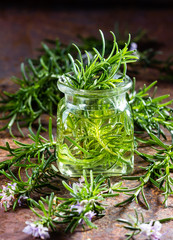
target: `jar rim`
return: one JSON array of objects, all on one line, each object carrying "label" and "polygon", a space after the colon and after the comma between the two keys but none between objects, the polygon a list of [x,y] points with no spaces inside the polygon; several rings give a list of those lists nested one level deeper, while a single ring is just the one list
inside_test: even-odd
[{"label": "jar rim", "polygon": [[116,86],[118,86],[115,88],[99,90],[77,89],[72,87],[65,84],[62,78],[58,80],[57,85],[59,90],[65,94],[78,96],[85,97],[83,96],[88,97],[107,97],[115,95],[119,95],[123,94],[129,90],[132,86],[132,81],[130,77],[128,76],[122,79],[124,80],[121,82],[117,82]]}]

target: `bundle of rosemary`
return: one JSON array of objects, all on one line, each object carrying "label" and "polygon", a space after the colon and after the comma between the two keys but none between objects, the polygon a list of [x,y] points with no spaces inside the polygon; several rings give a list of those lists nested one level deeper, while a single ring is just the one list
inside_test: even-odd
[{"label": "bundle of rosemary", "polygon": [[[162,103],[162,101],[167,99],[169,95],[155,97],[156,88],[152,97],[149,93],[156,82],[155,82],[136,91],[134,80],[132,90],[126,96],[132,110],[135,127],[135,140],[136,154],[141,157],[147,162],[147,166],[143,170],[143,174],[139,176],[127,176],[122,178],[122,181],[112,185],[109,178],[100,174],[94,178],[92,170],[88,180],[85,171],[79,181],[67,184],[67,180],[61,175],[56,167],[56,141],[53,136],[52,131],[52,121],[50,117],[48,128],[48,140],[41,133],[42,127],[40,123],[36,134],[30,125],[29,136],[33,143],[25,143],[14,140],[16,147],[12,149],[8,143],[0,148],[8,152],[9,159],[0,163],[0,173],[4,175],[11,182],[1,188],[0,199],[0,206],[7,210],[27,203],[38,218],[34,223],[29,223],[24,232],[32,234],[35,237],[40,237],[43,239],[49,238],[48,229],[56,230],[56,224],[68,223],[67,230],[73,232],[78,225],[86,226],[85,224],[92,228],[96,228],[96,225],[91,222],[92,218],[103,216],[105,208],[103,200],[108,197],[116,197],[121,193],[129,196],[126,200],[115,205],[118,206],[123,205],[135,200],[138,202],[138,198],[141,193],[145,204],[149,210],[149,204],[145,196],[145,187],[149,182],[155,186],[163,192],[165,206],[168,206],[168,198],[172,193],[173,179],[171,175],[173,168],[173,144],[167,144],[161,140],[166,138],[165,129],[170,133],[173,143],[173,110],[170,106],[173,100]],[[75,63],[72,55],[67,56],[70,47],[65,47],[61,48],[57,40],[56,50],[51,50],[45,45],[43,45],[45,52],[39,59],[39,61],[28,61],[29,65],[26,68],[22,63],[22,79],[16,79],[20,86],[19,90],[13,94],[6,93],[1,102],[1,110],[8,113],[3,116],[2,119],[9,119],[9,123],[2,129],[8,128],[11,132],[12,125],[16,122],[20,131],[19,123],[30,124],[44,112],[53,115],[53,110],[60,98],[60,94],[56,89],[56,80],[60,75],[68,84],[77,89],[81,88],[94,90],[103,87],[106,89],[112,85],[113,76],[122,64],[123,68],[122,72],[116,80],[122,81],[121,77],[126,73],[126,63],[136,59],[132,52],[127,50],[127,44],[120,53],[118,62],[114,65],[113,63],[117,60],[113,55],[114,50],[118,50],[118,46],[114,37],[114,43],[112,51],[109,56],[105,56],[106,45],[102,34],[102,40],[103,48],[101,53],[94,48],[96,57],[90,61],[90,53],[86,52],[88,66],[84,61],[83,56],[76,45],[79,55],[79,60]],[[63,185],[70,195],[69,199],[61,197],[60,189],[54,184],[53,180],[58,177],[61,180]],[[125,223],[134,231],[130,237],[140,232],[138,218],[134,225],[125,220],[119,220]],[[141,143],[145,146],[150,146],[156,150],[154,155],[142,153],[138,147]],[[130,189],[122,186],[123,179],[135,180],[139,183],[134,188]],[[54,190],[49,197],[42,197],[37,201],[33,197],[36,192],[40,194],[46,194],[45,186],[49,193]],[[99,72],[94,66],[99,59]],[[111,69],[108,76],[106,69]],[[73,70],[75,75],[69,74]],[[34,209],[38,207],[39,213]],[[79,151],[84,151],[82,146]],[[162,221],[173,220],[171,218]],[[106,59],[103,64],[102,59]],[[110,63],[114,67],[110,68]],[[145,138],[142,137],[144,132]],[[94,75],[98,76],[94,79]]]}]

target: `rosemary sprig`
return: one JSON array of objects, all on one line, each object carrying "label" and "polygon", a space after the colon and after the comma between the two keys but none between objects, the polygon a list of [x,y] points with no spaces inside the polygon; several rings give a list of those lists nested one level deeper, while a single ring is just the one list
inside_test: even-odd
[{"label": "rosemary sprig", "polygon": [[[102,31],[100,30],[101,37],[102,41],[102,49],[101,53],[95,48],[93,48],[94,55],[90,55],[89,52],[85,51],[87,58],[87,64],[84,64],[82,54],[79,48],[73,43],[77,50],[79,55],[79,59],[74,60],[71,54],[68,54],[72,64],[72,73],[67,73],[62,76],[62,79],[66,85],[79,89],[84,89],[93,90],[115,88],[117,82],[122,82],[124,77],[126,76],[127,67],[127,63],[135,62],[139,58],[134,54],[135,50],[129,51],[128,48],[130,41],[130,34],[128,41],[125,45],[123,49],[119,49],[116,39],[115,35],[112,31],[111,33],[113,37],[113,44],[112,49],[108,56],[105,56],[105,39]],[[123,66],[123,70],[121,72],[121,66]]]},{"label": "rosemary sprig", "polygon": [[[47,227],[51,227],[52,230],[55,230],[57,224],[67,224],[66,230],[64,231],[69,232],[67,231],[73,232],[78,225],[82,225],[84,228],[84,224],[88,225],[91,228],[98,228],[91,220],[93,216],[104,216],[103,212],[105,209],[105,204],[102,202],[108,197],[114,197],[119,195],[111,190],[110,180],[107,180],[107,178],[99,174],[95,179],[91,170],[90,172],[90,177],[88,180],[85,171],[83,171],[83,176],[79,180],[79,182],[76,182],[69,186],[65,181],[62,182],[64,187],[69,193],[72,196],[68,198],[56,197],[53,192],[50,197],[42,198],[38,203],[32,199],[30,199],[31,203],[33,206],[31,209],[37,216],[42,224]],[[117,183],[113,188],[117,189],[121,188],[121,183]],[[35,208],[40,209],[38,213]]]},{"label": "rosemary sprig", "polygon": [[[136,92],[135,85],[135,80],[134,78],[132,91],[127,96],[133,112],[133,116],[134,122],[136,129],[135,133],[140,133],[145,132],[149,134],[152,133],[158,136],[159,138],[162,137],[166,140],[166,135],[164,132],[164,128],[168,130],[171,135],[173,142],[173,109],[169,106],[173,103],[173,99],[166,102],[162,103],[163,100],[165,100],[171,96],[169,94],[156,97],[155,96],[157,89],[157,87],[155,87],[152,95],[148,93],[151,89],[153,87],[156,85],[157,81],[155,81],[148,86],[144,85],[143,88]],[[137,137],[136,140],[140,140]]]},{"label": "rosemary sprig", "polygon": [[6,142],[6,147],[0,145],[0,149],[4,150],[8,152],[9,152],[8,156],[13,158],[11,158],[0,163],[0,169],[4,169],[8,168],[14,164],[19,163],[23,160],[25,161],[29,158],[35,158],[38,156],[42,157],[43,155],[46,157],[55,156],[55,151],[56,143],[54,140],[53,136],[51,135],[52,131],[52,120],[50,117],[49,122],[49,140],[40,135],[42,127],[40,123],[36,134],[32,131],[31,125],[28,129],[30,134],[27,136],[34,142],[30,144],[26,144],[18,141],[14,139],[14,143],[16,144],[17,148],[11,148],[8,142]]},{"label": "rosemary sprig", "polygon": [[[144,153],[142,153],[136,150],[135,152],[146,161],[150,164],[145,167],[140,167],[147,172],[140,176],[131,176],[123,177],[123,179],[130,180],[137,180],[141,183],[135,187],[131,189],[124,189],[123,192],[129,196],[130,195],[126,200],[115,205],[117,206],[121,206],[128,203],[134,201],[135,199],[138,204],[138,198],[141,193],[144,203],[148,209],[150,208],[149,204],[145,196],[144,187],[150,182],[160,190],[163,192],[164,198],[163,205],[164,203],[166,208],[168,205],[168,199],[169,195],[173,194],[173,189],[172,191],[173,183],[173,179],[171,175],[171,173],[173,169],[173,145],[169,145],[165,144],[157,137],[154,134],[150,133],[150,136],[152,140],[153,145],[159,146],[156,148],[155,146],[156,153],[152,155]],[[147,143],[151,143],[151,139],[144,141]]]},{"label": "rosemary sprig", "polygon": [[[15,148],[11,148],[7,141],[6,147],[0,146],[1,149],[6,150],[9,154],[10,159],[4,161],[0,163],[0,173],[2,174],[12,182],[17,184],[18,190],[15,192],[16,196],[16,200],[13,206],[14,209],[20,196],[20,195],[24,195],[30,197],[33,192],[44,194],[46,193],[45,188],[55,190],[59,190],[59,188],[52,184],[52,180],[58,177],[62,179],[66,179],[59,174],[58,175],[58,171],[54,165],[56,162],[55,150],[56,148],[56,143],[54,140],[52,133],[52,121],[50,117],[49,124],[49,139],[44,138],[40,133],[41,129],[41,125],[40,123],[39,128],[36,134],[33,132],[31,126],[29,129],[30,133],[29,137],[34,143],[27,144],[14,140],[17,147]],[[16,173],[18,174],[14,174],[14,168]]]},{"label": "rosemary sprig", "polygon": [[162,235],[160,232],[162,225],[161,227],[161,223],[164,223],[173,220],[173,217],[170,217],[153,221],[147,222],[145,222],[142,212],[141,211],[140,216],[135,208],[135,216],[129,215],[128,216],[129,219],[117,219],[118,222],[123,223],[123,228],[128,229],[130,232],[125,235],[127,236],[126,240],[133,239],[134,239],[133,237],[142,233],[151,239],[160,239]]},{"label": "rosemary sprig", "polygon": [[52,155],[47,159],[44,158],[44,155],[40,160],[40,156],[38,156],[38,162],[32,162],[30,158],[28,156],[28,161],[25,161],[25,163],[15,164],[12,165],[16,168],[17,168],[17,174],[13,174],[15,173],[9,168],[7,172],[3,170],[0,170],[0,173],[4,175],[7,179],[11,181],[11,184],[15,184],[16,186],[14,193],[15,193],[15,198],[10,203],[9,207],[7,209],[7,202],[2,199],[2,201],[6,211],[12,206],[13,206],[13,211],[19,203],[21,199],[21,198],[26,197],[23,199],[33,198],[36,194],[37,193],[42,195],[49,194],[50,194],[50,189],[55,191],[59,191],[61,189],[55,185],[52,184],[52,181],[58,177],[57,171],[53,170],[56,168],[52,165],[55,161],[55,160]]},{"label": "rosemary sprig", "polygon": [[32,123],[44,113],[46,113],[52,116],[56,109],[58,103],[61,97],[60,93],[57,88],[57,80],[58,76],[71,70],[71,64],[67,56],[67,52],[69,51],[70,45],[67,47],[61,46],[61,43],[57,40],[55,43],[55,47],[51,50],[44,42],[42,45],[44,52],[39,58],[32,60],[30,58],[25,66],[23,62],[21,65],[21,70],[22,78],[13,78],[14,82],[20,87],[15,93],[4,92],[0,96],[0,110],[3,114],[0,120],[8,120],[8,123],[1,128],[0,130],[9,129],[12,136],[12,127],[14,123],[17,123],[18,130],[22,133],[21,126],[28,126]]}]

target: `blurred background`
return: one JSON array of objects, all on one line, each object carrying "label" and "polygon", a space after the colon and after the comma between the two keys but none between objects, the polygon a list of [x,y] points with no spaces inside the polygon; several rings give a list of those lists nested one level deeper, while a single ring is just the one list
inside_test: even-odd
[{"label": "blurred background", "polygon": [[4,1],[0,4],[3,6],[12,7],[28,7],[33,8],[38,7],[39,9],[44,7],[52,9],[53,8],[57,8],[59,9],[60,7],[65,8],[74,8],[78,7],[89,8],[89,9],[94,7],[98,8],[102,7],[107,8],[118,6],[125,8],[132,7],[138,7],[151,8],[151,7],[155,8],[162,7],[160,8],[169,7],[173,5],[173,1],[171,0],[130,0],[132,1],[126,0],[120,1],[114,0],[103,1],[97,0],[81,0],[83,1],[77,0],[66,0],[62,1],[54,0],[44,1],[38,0],[36,1],[32,0],[30,1],[22,0],[11,1],[13,0],[5,2]]},{"label": "blurred background", "polygon": [[[45,41],[45,39],[58,39],[63,43],[68,44],[72,42],[80,43],[82,38],[94,37],[100,39],[99,28],[104,32],[106,39],[113,39],[109,31],[115,31],[118,40],[128,40],[128,33],[131,33],[132,40],[138,35],[138,48],[142,51],[153,49],[157,58],[166,61],[170,58],[173,51],[173,0],[122,0],[117,1],[109,0],[105,1],[91,0],[85,0],[81,1],[77,0],[65,0],[61,1],[55,0],[50,0],[45,2],[40,0],[32,0],[28,1],[17,0],[15,1],[1,1],[0,6],[0,74],[1,86],[7,83],[11,85],[10,77],[14,75],[20,76],[20,66],[21,62],[25,62],[27,58],[33,58],[38,56],[38,50],[41,46],[41,42]],[[145,67],[140,74],[139,80],[149,81],[158,79],[158,73],[156,69],[148,70]],[[172,70],[172,65],[168,67]],[[140,44],[139,37],[142,39]]]}]

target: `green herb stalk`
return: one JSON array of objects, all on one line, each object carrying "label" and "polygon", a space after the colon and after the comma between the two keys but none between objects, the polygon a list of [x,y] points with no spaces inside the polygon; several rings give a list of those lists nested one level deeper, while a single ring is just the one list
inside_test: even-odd
[{"label": "green herb stalk", "polygon": [[[161,228],[161,224],[173,220],[173,217],[170,217],[153,221],[152,219],[150,222],[146,222],[142,213],[141,211],[140,216],[136,209],[135,208],[135,216],[131,215],[128,215],[128,219],[117,219],[117,221],[123,224],[123,228],[124,228],[130,231],[130,232],[126,234],[126,240],[134,239],[133,237],[138,235],[142,233],[145,234],[146,237],[150,239],[161,239],[159,238],[163,235],[160,233]],[[166,234],[164,233],[163,233],[164,236]]]},{"label": "green herb stalk", "polygon": [[[49,198],[41,198],[38,203],[32,199],[30,201],[33,206],[31,209],[37,216],[44,226],[53,228],[51,229],[55,230],[57,224],[67,224],[66,230],[64,231],[69,232],[67,231],[73,232],[79,224],[85,228],[85,224],[92,228],[98,228],[91,220],[93,216],[100,217],[104,215],[105,206],[104,202],[105,198],[118,196],[118,194],[112,192],[111,187],[110,180],[107,181],[107,178],[99,174],[95,179],[91,170],[90,172],[90,177],[88,180],[84,170],[82,178],[78,181],[69,186],[64,180],[62,183],[71,196],[72,197],[67,198],[57,197],[52,193]],[[114,189],[117,189],[121,188],[121,183],[114,184]],[[36,210],[36,208],[40,210],[38,213]]]},{"label": "green herb stalk", "polygon": [[69,51],[70,45],[67,47],[62,46],[58,40],[55,42],[55,46],[52,50],[44,43],[42,44],[43,52],[41,56],[37,59],[29,60],[25,66],[23,62],[21,65],[21,78],[13,78],[14,82],[20,87],[15,93],[4,92],[0,96],[0,110],[3,114],[0,120],[8,120],[8,123],[1,128],[0,130],[8,129],[13,137],[12,130],[12,126],[16,123],[16,125],[21,134],[23,135],[21,128],[23,126],[29,126],[44,113],[46,113],[52,116],[55,112],[58,103],[61,98],[61,95],[57,88],[57,80],[58,76],[64,73],[69,71],[71,68],[71,64],[67,56],[67,52]]},{"label": "green herb stalk", "polygon": [[[30,133],[29,138],[34,142],[30,144],[26,144],[15,140],[14,141],[17,147],[13,148],[9,146],[8,142],[6,143],[6,147],[0,146],[0,148],[8,152],[10,159],[4,161],[0,163],[0,173],[4,175],[8,179],[12,182],[17,184],[18,188],[16,194],[17,198],[13,207],[15,208],[18,199],[20,195],[24,195],[30,198],[34,192],[45,194],[47,190],[44,188],[48,189],[59,190],[57,186],[52,184],[52,180],[58,177],[65,179],[57,173],[58,171],[54,165],[56,162],[56,154],[55,156],[56,143],[54,140],[52,133],[52,121],[50,117],[49,124],[49,139],[44,138],[40,133],[42,128],[40,123],[39,129],[35,135],[30,126],[29,131]],[[16,173],[18,174],[14,174],[14,168]]]},{"label": "green herb stalk", "polygon": [[[121,51],[118,46],[115,35],[112,31],[111,33],[113,37],[113,46],[111,51],[109,55],[105,57],[105,51],[106,47],[105,44],[105,39],[101,30],[100,32],[102,40],[102,49],[101,53],[95,48],[93,48],[94,54],[92,57],[86,50],[85,52],[87,59],[87,64],[84,64],[82,54],[79,48],[73,43],[77,50],[79,55],[79,59],[74,60],[74,59],[69,53],[68,55],[71,61],[72,65],[72,73],[63,74],[62,78],[65,84],[74,88],[81,89],[93,90],[106,89],[115,88],[117,82],[123,81],[123,78],[126,77],[127,63],[135,62],[139,58],[133,53],[136,51],[129,51],[128,48],[130,41],[130,34],[129,39],[125,46]],[[123,70],[121,70],[121,66],[123,66]]]}]

